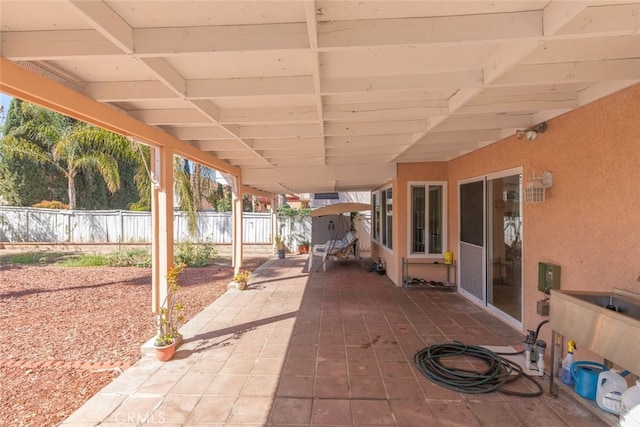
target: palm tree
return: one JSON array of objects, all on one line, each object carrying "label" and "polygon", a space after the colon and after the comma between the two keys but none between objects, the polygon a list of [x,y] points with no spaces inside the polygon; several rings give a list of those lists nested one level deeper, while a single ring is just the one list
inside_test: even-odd
[{"label": "palm tree", "polygon": [[76,209],[76,195],[75,178],[80,171],[89,172],[97,172],[102,176],[111,194],[120,188],[120,177],[117,157],[130,155],[129,141],[123,136],[73,120],[49,110],[24,102],[22,108],[34,109],[31,113],[38,120],[31,120],[14,129],[0,140],[0,152],[6,155],[12,155],[18,158],[31,160],[39,164],[50,164],[67,179],[67,184],[70,209]]}]

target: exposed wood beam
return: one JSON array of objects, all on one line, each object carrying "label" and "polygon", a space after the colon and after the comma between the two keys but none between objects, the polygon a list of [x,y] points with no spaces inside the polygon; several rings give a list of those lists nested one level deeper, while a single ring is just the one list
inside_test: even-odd
[{"label": "exposed wood beam", "polygon": [[94,28],[118,47],[125,53],[130,54],[134,52],[134,47],[133,30],[126,21],[125,21],[106,4],[102,1],[88,1],[72,0],[68,3],[76,8],[78,12],[84,15],[85,19],[89,20]]},{"label": "exposed wood beam", "polygon": [[217,170],[236,175],[240,175],[240,169],[211,155],[205,153],[155,127],[150,126],[114,109],[93,100],[81,94],[16,65],[0,56],[0,91],[17,98],[37,104],[82,121],[154,146],[165,146],[170,148],[180,155]]}]

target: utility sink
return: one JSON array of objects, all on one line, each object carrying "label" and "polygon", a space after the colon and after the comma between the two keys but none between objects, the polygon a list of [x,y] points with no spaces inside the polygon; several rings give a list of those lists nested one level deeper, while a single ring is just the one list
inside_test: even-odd
[{"label": "utility sink", "polygon": [[551,290],[550,313],[550,324],[553,330],[576,342],[579,351],[581,346],[628,370],[640,376],[640,295],[623,290],[614,288],[612,292],[600,292]]}]

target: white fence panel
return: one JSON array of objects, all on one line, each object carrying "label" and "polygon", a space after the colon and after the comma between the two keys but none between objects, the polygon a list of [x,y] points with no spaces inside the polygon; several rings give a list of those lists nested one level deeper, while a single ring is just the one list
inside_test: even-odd
[{"label": "white fence panel", "polygon": [[[0,242],[103,243],[126,243],[151,242],[151,212],[142,212],[111,210],[99,211],[77,211],[2,206],[0,210]],[[198,214],[198,234],[196,239],[190,238],[187,226],[187,215],[177,210],[174,214],[174,238],[176,242],[193,241],[221,244],[231,244],[233,236],[232,216],[230,212],[203,211]],[[271,221],[271,213],[243,213],[243,239],[246,244],[271,244],[274,236]],[[290,218],[280,218],[278,228],[289,248],[295,251],[298,240],[310,240],[299,236],[306,234],[310,236],[310,221],[301,221],[297,219],[290,224]]]}]

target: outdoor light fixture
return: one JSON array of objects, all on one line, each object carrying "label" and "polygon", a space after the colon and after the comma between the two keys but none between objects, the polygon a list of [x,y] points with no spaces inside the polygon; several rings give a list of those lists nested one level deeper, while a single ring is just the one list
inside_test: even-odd
[{"label": "outdoor light fixture", "polygon": [[533,141],[537,139],[538,133],[542,133],[546,131],[547,127],[547,122],[543,122],[524,130],[516,130],[516,136],[519,140],[524,138],[528,140]]},{"label": "outdoor light fixture", "polygon": [[552,172],[546,171],[539,177],[535,177],[535,170],[531,179],[525,188],[525,203],[543,203],[545,200],[545,192],[546,188],[550,188],[552,185]]}]

